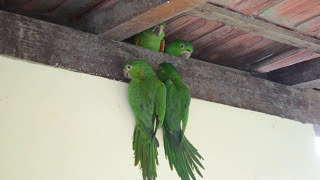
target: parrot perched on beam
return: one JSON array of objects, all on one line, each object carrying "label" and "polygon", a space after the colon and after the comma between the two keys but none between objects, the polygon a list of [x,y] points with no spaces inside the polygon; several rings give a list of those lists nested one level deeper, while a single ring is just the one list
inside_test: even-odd
[{"label": "parrot perched on beam", "polygon": [[135,45],[156,51],[164,52],[165,43],[164,38],[165,35],[164,30],[166,24],[167,23],[163,22],[140,33],[136,35],[135,34],[134,41]]},{"label": "parrot perched on beam", "polygon": [[165,52],[165,53],[179,57],[186,59],[188,59],[191,55],[192,54],[194,49],[193,50],[193,45],[191,43],[184,40],[175,40],[172,42],[166,47]]},{"label": "parrot perched on beam", "polygon": [[159,145],[158,141],[155,136],[158,129],[162,126],[164,119],[166,108],[166,89],[163,83],[158,78],[151,66],[146,62],[142,60],[130,60],[124,64],[123,73],[126,78],[131,79],[128,90],[128,95],[130,104],[136,119],[136,124],[133,136],[133,147],[135,159],[135,166],[140,163],[140,167],[142,170],[142,175],[144,180],[155,180],[157,176],[156,169],[156,163],[158,166],[158,155],[157,148]]},{"label": "parrot perched on beam", "polygon": [[194,180],[196,179],[193,170],[194,168],[201,177],[203,176],[199,170],[199,166],[204,169],[203,165],[201,164],[200,159],[204,160],[196,148],[191,144],[185,136],[185,131],[187,126],[188,118],[189,108],[191,97],[190,91],[188,87],[183,84],[180,74],[177,70],[172,64],[164,62],[158,66],[159,74],[158,76],[161,81],[165,83],[166,88],[167,92],[166,111],[165,117],[163,125],[163,135],[165,150],[166,158],[168,159],[171,170],[175,168],[177,173],[182,180],[190,180],[190,176]]}]

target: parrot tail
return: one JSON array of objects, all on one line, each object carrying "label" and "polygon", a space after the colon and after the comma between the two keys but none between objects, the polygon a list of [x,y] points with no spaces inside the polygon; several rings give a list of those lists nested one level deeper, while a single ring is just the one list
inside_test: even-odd
[{"label": "parrot tail", "polygon": [[158,142],[156,138],[152,138],[138,125],[137,124],[134,131],[133,140],[133,147],[135,159],[135,161],[134,165],[136,166],[139,164],[140,168],[142,171],[142,175],[144,180],[155,180],[157,176],[156,169],[156,165],[159,165],[158,161],[157,142]]},{"label": "parrot tail", "polygon": [[200,161],[201,160],[203,160],[203,157],[199,154],[197,149],[191,144],[185,136],[183,137],[181,143],[183,143],[177,147],[184,147],[181,149],[176,149],[177,146],[173,145],[170,139],[172,139],[171,135],[166,130],[166,128],[163,128],[163,134],[165,150],[166,158],[168,159],[171,170],[173,170],[173,166],[175,168],[177,173],[182,180],[189,180],[191,179],[196,180],[193,170],[195,169],[199,176],[203,177],[199,169],[200,166],[203,170],[204,168]]}]

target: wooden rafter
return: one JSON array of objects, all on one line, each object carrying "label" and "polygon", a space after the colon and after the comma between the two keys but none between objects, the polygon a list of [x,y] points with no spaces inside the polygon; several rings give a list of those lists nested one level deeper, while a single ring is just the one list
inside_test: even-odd
[{"label": "wooden rafter", "polygon": [[98,11],[83,19],[82,24],[83,29],[91,33],[96,34],[103,38],[117,40],[121,41],[157,24],[167,20],[173,17],[189,10],[203,3],[207,2],[207,0],[140,0],[121,0],[115,4],[110,8],[108,8]]},{"label": "wooden rafter", "polygon": [[246,16],[236,12],[231,11],[227,9],[216,6],[208,3],[200,6],[188,12],[190,14],[226,24],[242,30],[248,32],[262,36],[273,40],[293,46],[300,48],[309,50],[315,52],[320,53],[320,40],[284,28],[258,19],[252,16]]},{"label": "wooden rafter", "polygon": [[125,81],[122,72],[122,67],[125,61],[134,58],[144,59],[154,66],[164,61],[171,62],[180,70],[184,82],[190,87],[193,97],[205,100],[256,111],[274,115],[307,123],[320,124],[320,97],[318,94],[306,93],[291,87],[275,83],[265,80],[248,76],[244,76],[217,65],[193,59],[187,61],[170,55],[149,50],[125,43],[114,41],[108,41],[91,34],[86,33],[69,28],[22,16],[6,12],[0,11],[0,22],[2,25],[0,29],[0,54],[67,69],[74,71],[91,74],[121,81]]},{"label": "wooden rafter", "polygon": [[266,74],[268,79],[275,82],[288,85],[293,86],[300,89],[309,89],[316,88],[320,87],[320,58],[316,58],[308,61],[303,62],[287,67],[275,70],[270,72]]},{"label": "wooden rafter", "polygon": [[78,21],[79,21],[83,18],[97,11],[110,6],[114,4],[120,0],[100,0],[100,1],[96,3],[91,6],[82,8],[81,10],[77,12],[73,15],[72,19],[77,22]]},{"label": "wooden rafter", "polygon": [[285,58],[293,55],[297,53],[301,52],[301,49],[293,47],[289,47],[288,50],[283,50],[280,54],[276,54],[260,61],[255,63],[251,65],[250,70],[250,71],[260,73],[265,73],[265,67],[277,62]]}]

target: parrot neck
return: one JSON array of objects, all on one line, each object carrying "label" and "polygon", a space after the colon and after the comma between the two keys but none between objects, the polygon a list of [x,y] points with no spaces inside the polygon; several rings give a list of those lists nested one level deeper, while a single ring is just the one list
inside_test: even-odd
[{"label": "parrot neck", "polygon": [[154,72],[144,71],[145,72],[140,72],[138,76],[136,78],[142,81],[151,80],[153,80],[157,78],[156,74]]},{"label": "parrot neck", "polygon": [[174,76],[174,77],[169,78],[176,84],[183,84],[181,78],[179,77]]}]

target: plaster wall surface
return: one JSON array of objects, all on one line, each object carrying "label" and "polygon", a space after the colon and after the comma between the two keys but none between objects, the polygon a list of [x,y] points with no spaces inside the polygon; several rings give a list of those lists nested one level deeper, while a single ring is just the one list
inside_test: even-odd
[{"label": "plaster wall surface", "polygon": [[[132,137],[134,126],[134,117],[127,99],[127,90],[128,84],[98,77],[12,59],[0,56],[0,180],[107,180],[111,179],[124,180],[142,180],[140,170],[133,165]],[[196,99],[192,99],[190,109],[188,128],[186,134],[189,139],[198,149],[205,159],[203,163],[206,169],[203,173],[205,180],[320,180],[320,157],[317,153],[313,128],[311,124],[302,124],[298,122],[269,115]],[[175,172],[170,170],[164,154],[161,131],[157,136],[160,142],[159,155],[158,180],[175,180],[179,179]]]}]

